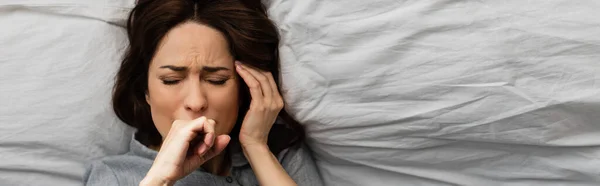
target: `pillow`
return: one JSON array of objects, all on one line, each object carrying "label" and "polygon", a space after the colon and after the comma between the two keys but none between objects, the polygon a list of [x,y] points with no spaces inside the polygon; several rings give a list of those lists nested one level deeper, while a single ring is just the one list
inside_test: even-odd
[{"label": "pillow", "polygon": [[600,1],[592,0],[472,1],[434,0],[410,1],[382,0],[365,1],[361,0],[333,1],[309,0],[296,1],[271,0],[264,1],[281,34],[282,84],[287,109],[298,121],[306,126],[309,145],[315,153],[317,165],[327,185],[596,185],[600,182],[600,12]]},{"label": "pillow", "polygon": [[6,0],[0,2],[0,48],[0,157],[0,185],[81,185],[87,163],[93,159],[127,152],[132,130],[117,119],[112,110],[110,102],[114,76],[127,43],[126,34],[123,27],[134,0],[126,1],[106,0],[100,1],[52,0]]}]

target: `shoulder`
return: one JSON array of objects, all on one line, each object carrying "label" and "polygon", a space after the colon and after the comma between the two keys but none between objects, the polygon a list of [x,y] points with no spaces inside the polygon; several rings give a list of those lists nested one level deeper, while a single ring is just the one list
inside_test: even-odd
[{"label": "shoulder", "polygon": [[312,152],[308,146],[303,143],[298,144],[284,150],[278,154],[278,158],[281,164],[288,174],[295,180],[298,185],[312,185],[316,186],[323,185],[322,180],[316,166],[315,162],[313,158]]},{"label": "shoulder", "polygon": [[294,164],[300,162],[310,161],[312,162],[313,160],[310,148],[303,143],[299,143],[295,145],[287,148],[280,152],[277,157],[282,164]]},{"label": "shoulder", "polygon": [[125,155],[111,156],[91,162],[87,167],[84,177],[84,182],[86,186],[105,185],[137,185],[143,178],[152,164],[152,160],[143,157],[127,154]]},{"label": "shoulder", "polygon": [[102,160],[98,160],[88,164],[86,172],[83,179],[84,183],[86,186],[107,185],[120,185],[118,184],[118,180],[114,171],[107,163]]}]

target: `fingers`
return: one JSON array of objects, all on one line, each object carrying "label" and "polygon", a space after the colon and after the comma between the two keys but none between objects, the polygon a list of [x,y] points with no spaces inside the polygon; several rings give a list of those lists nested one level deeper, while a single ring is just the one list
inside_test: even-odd
[{"label": "fingers", "polygon": [[[206,117],[201,117],[191,121],[179,120],[174,121],[168,134],[162,145],[160,154],[165,154],[165,156],[176,157],[184,157],[190,154],[195,152],[193,149],[200,144],[205,144],[203,137],[207,137],[204,135],[197,135],[203,132],[204,128],[206,121]],[[211,135],[207,135],[207,136],[213,138],[214,134]]]},{"label": "fingers", "polygon": [[[181,174],[184,176],[196,169],[209,159],[220,153],[225,149],[230,140],[229,136],[226,135],[215,138],[215,121],[204,117],[201,117],[194,120],[176,120],[172,125],[168,135],[162,145],[153,165],[153,167],[163,167],[158,169],[166,168],[171,170],[182,169],[184,173]],[[182,175],[175,175],[178,177]]]},{"label": "fingers", "polygon": [[215,139],[215,146],[202,152],[201,152],[199,148],[198,150],[194,156],[191,156],[185,159],[196,169],[207,161],[211,159],[222,152],[227,146],[231,139],[228,135],[221,135],[216,138]]},{"label": "fingers", "polygon": [[[213,146],[214,141],[215,139],[215,135],[214,131],[215,121],[211,119],[202,119],[203,117],[196,119],[199,121],[204,121],[204,123],[200,125],[192,121],[192,123],[190,126],[194,132],[195,133],[201,133],[204,135],[200,135],[196,137],[196,138],[200,137],[204,139],[200,139],[199,143],[189,143],[193,146],[189,147],[197,150],[195,151],[202,154],[204,153]],[[199,130],[197,129],[201,127],[202,127],[201,131],[197,131]]]},{"label": "fingers", "polygon": [[185,126],[182,127],[189,127],[190,132],[191,131],[201,133],[199,132],[206,133],[205,131],[204,131],[206,127],[204,126],[208,123],[208,119],[206,117],[202,116],[202,117],[197,118],[188,123],[184,123]]},{"label": "fingers", "polygon": [[284,104],[283,99],[280,94],[277,88],[277,85],[274,80],[272,73],[268,72],[264,72],[265,76],[267,76],[268,79],[273,91],[273,101],[279,109],[283,108]]},{"label": "fingers", "polygon": [[263,100],[263,93],[261,89],[262,89],[259,81],[254,78],[243,66],[243,65],[240,64],[242,63],[236,62],[236,68],[238,73],[242,78],[249,88],[252,99],[253,100],[262,102]]},{"label": "fingers", "polygon": [[272,93],[276,98],[276,96],[280,94],[279,93],[277,88],[277,84],[275,83],[274,78],[272,74],[273,73],[267,72],[263,72],[263,73],[267,78],[269,84],[270,84],[272,92],[274,93]]},{"label": "fingers", "polygon": [[215,145],[204,154],[203,155],[205,160],[206,160],[210,159],[219,154],[226,148],[231,139],[230,136],[226,135],[219,135],[215,140]]},{"label": "fingers", "polygon": [[195,145],[196,152],[199,154],[203,154],[207,152],[213,145],[213,144],[205,142],[209,139],[214,139],[214,133],[210,133],[205,135],[204,140],[202,143],[199,143]]},{"label": "fingers", "polygon": [[269,100],[265,100],[268,102],[272,97],[273,92],[267,76],[260,71],[251,67],[241,65],[243,70],[247,71],[253,78],[257,80],[260,86],[262,92],[265,99],[267,99]]},{"label": "fingers", "polygon": [[[186,138],[193,138],[191,139],[186,139],[190,142],[200,134],[205,134],[204,136],[203,143],[208,144],[206,145],[212,146],[212,145],[214,141],[214,131],[215,121],[211,119],[207,119],[207,118],[203,116],[196,119],[195,119],[188,123],[184,123],[183,130],[181,130],[182,133],[186,133],[190,135]],[[186,135],[181,135],[184,136]]]},{"label": "fingers", "polygon": [[213,145],[215,138],[214,132],[215,132],[214,128],[215,124],[215,121],[211,119],[208,119],[207,122],[206,121],[203,129],[206,134],[204,141],[205,144],[209,145],[209,147]]},{"label": "fingers", "polygon": [[[195,131],[201,132],[203,128],[204,123],[206,119],[206,117],[201,117],[191,121],[191,124],[189,121],[181,120],[175,120],[172,125],[170,130],[166,137],[165,141],[169,141],[175,138],[175,139],[180,138],[178,139],[185,138],[183,139],[189,141],[191,140],[195,137],[194,133],[190,133],[193,132],[197,132]],[[183,132],[188,132],[186,133],[190,135],[184,135],[180,134]],[[189,133],[188,130],[193,130]],[[186,130],[186,127],[190,129]]]},{"label": "fingers", "polygon": [[[283,108],[283,100],[277,89],[277,85],[274,80],[273,76],[271,72],[266,72],[249,67],[245,66],[239,62],[235,62],[239,73],[244,80],[250,89],[252,96],[253,100],[257,100],[257,95],[261,95],[264,97],[261,100],[268,105],[272,105],[279,109]],[[257,94],[259,93],[252,94],[252,92],[260,92],[263,94]],[[252,89],[258,89],[260,86],[260,91],[254,90]]]}]

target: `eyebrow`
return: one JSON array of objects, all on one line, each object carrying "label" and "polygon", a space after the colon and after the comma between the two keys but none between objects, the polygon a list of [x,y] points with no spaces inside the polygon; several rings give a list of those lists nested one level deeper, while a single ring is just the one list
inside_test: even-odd
[{"label": "eyebrow", "polygon": [[[170,69],[177,72],[181,72],[188,71],[188,67],[184,66],[176,66],[170,65],[167,65],[159,67],[161,68],[165,68]],[[219,66],[215,67],[207,66],[203,66],[202,69],[203,71],[210,72],[215,72],[223,70],[227,71],[231,70],[225,67],[221,67]]]},{"label": "eyebrow", "polygon": [[187,71],[188,69],[187,67],[183,66],[178,66],[167,65],[159,67],[161,68],[165,68],[170,69],[174,71],[180,72]]},{"label": "eyebrow", "polygon": [[203,66],[202,70],[208,72],[215,72],[223,70],[225,71],[229,71],[229,69],[225,67],[215,67]]}]

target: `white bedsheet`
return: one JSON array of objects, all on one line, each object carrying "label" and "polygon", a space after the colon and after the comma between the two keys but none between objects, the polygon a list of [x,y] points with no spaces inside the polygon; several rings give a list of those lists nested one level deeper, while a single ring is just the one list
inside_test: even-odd
[{"label": "white bedsheet", "polygon": [[96,158],[126,152],[132,131],[114,116],[110,102],[113,79],[127,41],[124,29],[118,25],[124,23],[133,1],[99,0],[90,1],[72,0],[0,0],[0,186],[41,185],[81,185],[86,163]]},{"label": "white bedsheet", "polygon": [[[307,0],[271,0],[268,5],[271,16],[279,26],[283,40],[281,48],[284,88],[288,110],[307,127],[309,142],[315,153],[320,170],[327,185],[599,185],[600,175],[600,72],[600,0],[467,1],[441,0],[398,1],[390,0],[357,0],[335,1]],[[124,30],[120,28],[133,1],[27,0],[0,0],[0,140],[0,185],[80,185],[85,163],[92,159],[122,152],[126,149],[131,130],[118,121],[110,109],[110,91],[112,80],[126,42]]]},{"label": "white bedsheet", "polygon": [[281,48],[283,88],[288,111],[306,126],[310,145],[313,149],[323,178],[328,185],[370,185],[473,185],[477,186],[506,185],[600,185],[600,0],[506,0],[502,1],[410,0],[357,0],[333,1],[311,0],[271,0],[267,2],[270,15],[279,26],[282,38]]}]

